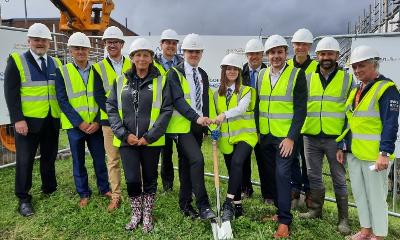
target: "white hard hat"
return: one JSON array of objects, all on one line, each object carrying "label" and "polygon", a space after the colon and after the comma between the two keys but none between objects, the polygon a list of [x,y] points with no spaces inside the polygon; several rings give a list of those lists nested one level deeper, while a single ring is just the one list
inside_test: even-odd
[{"label": "white hard hat", "polygon": [[379,54],[377,50],[369,46],[365,45],[360,45],[353,50],[350,57],[350,64],[356,63],[370,59],[379,59]]},{"label": "white hard hat", "polygon": [[323,37],[318,43],[315,50],[316,53],[322,51],[334,51],[339,52],[340,50],[339,42],[334,38],[332,37]]},{"label": "white hard hat", "polygon": [[28,37],[33,37],[47,39],[52,40],[51,32],[47,26],[41,23],[35,23],[29,27],[27,34]]},{"label": "white hard hat", "polygon": [[279,35],[272,35],[266,40],[265,45],[265,52],[268,52],[270,49],[281,46],[286,47],[288,47],[287,41],[281,36]]},{"label": "white hard hat", "polygon": [[250,39],[246,44],[245,49],[245,53],[256,52],[262,52],[264,51],[264,47],[262,43],[259,39]]},{"label": "white hard hat", "polygon": [[123,34],[123,33],[118,27],[114,26],[109,26],[104,32],[102,38],[102,40],[111,39],[117,39],[123,41],[124,41]]},{"label": "white hard hat", "polygon": [[236,68],[242,69],[242,60],[240,55],[233,53],[229,53],[229,54],[225,56],[222,60],[220,65],[221,67],[224,66],[224,65],[238,67]]},{"label": "white hard hat", "polygon": [[177,32],[171,29],[167,29],[163,31],[161,35],[161,41],[164,40],[175,40],[179,42],[178,36]]},{"label": "white hard hat", "polygon": [[131,44],[129,48],[129,55],[131,55],[136,52],[140,50],[145,50],[150,51],[153,56],[154,52],[151,45],[150,41],[144,38],[136,38]]},{"label": "white hard hat", "polygon": [[204,50],[204,48],[203,44],[199,35],[194,33],[191,33],[186,36],[183,41],[182,46],[181,48],[184,50]]},{"label": "white hard hat", "polygon": [[67,44],[68,47],[72,46],[81,47],[91,48],[90,40],[89,39],[84,33],[80,32],[74,32],[69,38]]},{"label": "white hard hat", "polygon": [[313,36],[311,32],[307,29],[303,28],[299,29],[293,34],[293,36],[291,42],[294,43],[298,42],[309,43],[313,44]]}]

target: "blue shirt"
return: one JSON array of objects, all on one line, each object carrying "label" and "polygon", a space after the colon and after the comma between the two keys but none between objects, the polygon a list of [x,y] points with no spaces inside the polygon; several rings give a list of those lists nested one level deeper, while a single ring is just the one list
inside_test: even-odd
[{"label": "blue shirt", "polygon": [[80,68],[75,62],[74,60],[73,63],[78,71],[83,80],[86,86],[88,81],[90,69],[92,64],[89,62],[88,62],[86,67],[83,69]]},{"label": "blue shirt", "polygon": [[174,57],[170,61],[166,59],[163,55],[161,55],[160,62],[161,63],[165,70],[170,70],[168,69],[177,65],[179,63],[177,58],[175,54]]}]

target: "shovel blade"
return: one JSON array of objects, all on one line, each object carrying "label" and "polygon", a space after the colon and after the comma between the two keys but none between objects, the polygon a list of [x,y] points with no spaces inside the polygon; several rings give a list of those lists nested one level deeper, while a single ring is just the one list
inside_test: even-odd
[{"label": "shovel blade", "polygon": [[214,239],[214,240],[233,239],[233,235],[231,225],[229,221],[224,221],[226,222],[222,222],[220,226],[219,225],[217,222],[211,222]]}]

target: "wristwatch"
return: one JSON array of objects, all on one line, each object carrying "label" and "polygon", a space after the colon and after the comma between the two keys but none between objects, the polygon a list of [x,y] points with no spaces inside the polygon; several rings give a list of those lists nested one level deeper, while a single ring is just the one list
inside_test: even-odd
[{"label": "wristwatch", "polygon": [[384,151],[382,151],[378,153],[382,156],[389,157],[390,155],[390,154]]}]

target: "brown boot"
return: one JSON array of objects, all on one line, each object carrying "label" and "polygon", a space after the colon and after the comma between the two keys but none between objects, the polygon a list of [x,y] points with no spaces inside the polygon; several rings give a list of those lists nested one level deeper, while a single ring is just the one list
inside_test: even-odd
[{"label": "brown boot", "polygon": [[345,235],[349,235],[351,232],[348,219],[348,195],[344,195],[340,196],[341,195],[335,195],[336,197],[337,206],[338,210],[338,230],[341,234]]},{"label": "brown boot", "polygon": [[311,205],[312,204],[311,195],[310,191],[309,191],[305,193],[305,201],[304,199],[307,208],[309,208]]},{"label": "brown boot", "polygon": [[155,194],[144,194],[143,201],[143,232],[146,233],[147,233],[153,230],[154,226],[153,223],[153,219],[152,212],[154,208],[155,196]]},{"label": "brown boot", "polygon": [[130,199],[130,202],[132,213],[131,219],[129,223],[125,225],[125,229],[128,230],[132,230],[136,229],[141,220],[142,216],[142,195],[138,195],[140,196],[128,198]]},{"label": "brown boot", "polygon": [[291,209],[293,210],[297,208],[298,208],[299,204],[300,197],[300,193],[298,192],[292,191],[291,194]]},{"label": "brown boot", "polygon": [[112,212],[118,208],[119,208],[120,204],[120,198],[113,198],[110,202],[107,209],[109,211],[107,212]]},{"label": "brown boot", "polygon": [[317,218],[321,218],[322,216],[322,211],[324,202],[325,194],[325,190],[311,190],[310,193],[311,199],[311,203],[309,209],[308,207],[308,212],[304,213],[301,213],[299,216],[302,218],[308,219]]},{"label": "brown boot", "polygon": [[286,238],[290,237],[289,236],[289,226],[285,224],[279,224],[277,229],[273,236],[274,236],[275,239]]}]

